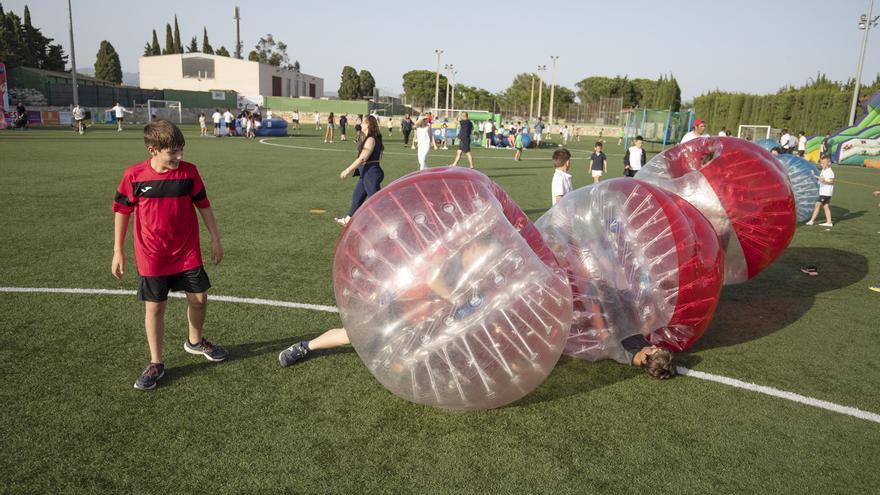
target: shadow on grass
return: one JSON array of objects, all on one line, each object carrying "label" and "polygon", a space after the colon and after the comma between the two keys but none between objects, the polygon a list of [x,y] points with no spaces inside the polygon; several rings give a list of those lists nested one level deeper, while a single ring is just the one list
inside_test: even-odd
[{"label": "shadow on grass", "polygon": [[[832,216],[832,221],[834,224],[862,217],[867,211],[865,210],[861,210],[853,212],[848,209],[834,206],[831,206]],[[820,211],[817,220],[821,218],[824,222],[824,212]]]},{"label": "shadow on grass", "polygon": [[[794,247],[786,250],[780,258],[756,278],[743,284],[724,287],[712,324],[704,336],[692,347],[691,351],[734,345],[762,338],[784,328],[800,319],[814,305],[817,294],[844,288],[861,280],[868,274],[868,260],[862,255],[832,248],[806,247]],[[801,273],[800,266],[813,265],[817,267],[819,276],[811,276]]]},{"label": "shadow on grass", "polygon": [[[229,354],[226,362],[235,361],[240,361],[270,355],[273,363],[277,364],[277,355],[288,346],[306,339],[315,337],[316,335],[307,336],[292,336],[287,338],[256,342],[244,343],[226,347]],[[169,372],[164,381],[170,384],[175,378],[179,378],[200,372],[212,366],[221,365],[222,363],[209,362],[205,359],[180,366],[168,367]],[[336,354],[347,354],[356,352],[350,345],[337,348],[310,353],[309,359],[317,358],[317,359]],[[197,355],[192,358],[198,359]],[[264,359],[271,359],[268,356]]]},{"label": "shadow on grass", "polygon": [[587,393],[618,382],[632,378],[644,373],[642,369],[624,365],[611,360],[592,362],[566,356],[562,356],[550,375],[537,389],[509,407],[521,407]]}]

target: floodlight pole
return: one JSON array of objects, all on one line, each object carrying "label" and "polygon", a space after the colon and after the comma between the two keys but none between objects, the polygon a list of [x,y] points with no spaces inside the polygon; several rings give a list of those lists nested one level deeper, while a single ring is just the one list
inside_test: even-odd
[{"label": "floodlight pole", "polygon": [[855,82],[854,92],[848,121],[850,126],[854,125],[855,117],[859,94],[865,53],[869,32],[871,28],[876,26],[880,16],[873,17],[873,8],[874,0],[871,0],[867,17],[863,14],[860,20],[859,28],[864,30],[863,40],[861,46],[859,59]]},{"label": "floodlight pole", "polygon": [[447,81],[446,85],[445,104],[445,117],[449,119],[449,109],[450,111],[449,102],[450,96],[449,91],[450,75],[453,68],[453,64],[446,64],[444,67],[446,71]]},{"label": "floodlight pole", "polygon": [[549,118],[548,119],[549,124],[552,125],[554,117],[554,98],[555,88],[556,68],[556,64],[559,57],[557,56],[551,56],[551,60],[553,61],[552,74],[552,78],[550,100]]},{"label": "floodlight pole", "polygon": [[235,5],[234,12],[234,19],[236,22],[236,42],[235,59],[242,59],[241,53],[240,30],[240,18],[239,7]]},{"label": "floodlight pole", "polygon": [[438,111],[439,103],[439,87],[440,55],[444,52],[441,50],[435,49],[437,60],[435,82],[435,90],[434,107],[434,111]]},{"label": "floodlight pole", "polygon": [[452,92],[451,101],[451,109],[453,116],[455,112],[454,108],[455,106],[455,77],[457,73],[456,71],[452,71],[451,74],[451,88]]},{"label": "floodlight pole", "polygon": [[76,66],[75,59],[74,36],[72,21],[72,11],[71,0],[68,0],[69,23],[70,45],[71,74],[73,87],[72,88],[73,102],[74,106],[79,106]]},{"label": "floodlight pole", "polygon": [[535,73],[532,73],[531,84],[530,102],[529,117],[529,121],[532,121],[533,117],[534,92]]},{"label": "floodlight pole", "polygon": [[546,65],[540,65],[537,67],[539,82],[539,95],[538,102],[537,115],[539,119],[542,117],[542,104],[543,84],[544,86],[542,74],[546,69]]}]

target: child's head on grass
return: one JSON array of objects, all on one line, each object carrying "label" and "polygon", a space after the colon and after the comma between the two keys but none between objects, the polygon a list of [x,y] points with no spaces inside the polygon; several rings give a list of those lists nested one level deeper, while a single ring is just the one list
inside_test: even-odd
[{"label": "child's head on grass", "polygon": [[555,168],[564,171],[568,171],[570,167],[570,163],[571,153],[565,148],[559,148],[553,152],[552,158]]},{"label": "child's head on grass", "polygon": [[158,119],[151,122],[144,127],[144,142],[155,163],[155,161],[164,168],[176,169],[183,155],[183,150],[185,146],[185,139],[183,134],[177,126],[170,121],[165,119]]},{"label": "child's head on grass", "polygon": [[668,379],[676,376],[676,369],[673,360],[673,354],[668,350],[660,348],[653,348],[656,349],[645,357],[644,367],[647,373],[653,377],[659,379]]}]

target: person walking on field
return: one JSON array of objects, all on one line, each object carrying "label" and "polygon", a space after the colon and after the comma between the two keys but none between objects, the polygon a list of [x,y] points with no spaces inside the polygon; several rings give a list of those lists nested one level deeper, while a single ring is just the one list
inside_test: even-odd
[{"label": "person walking on field", "polygon": [[401,122],[401,130],[403,137],[403,143],[404,147],[409,146],[410,135],[412,131],[413,127],[413,122],[410,116],[410,114],[406,114],[404,118]]},{"label": "person walking on field", "polygon": [[339,117],[339,126],[341,138],[339,139],[342,141],[347,141],[346,130],[348,122],[347,114],[344,114]]},{"label": "person walking on field", "polygon": [[457,166],[463,153],[466,154],[471,170],[474,166],[471,149],[471,141],[473,130],[473,123],[469,120],[467,112],[462,112],[459,121],[459,130],[458,134],[459,138],[459,148],[456,153],[456,157],[454,161],[450,166]]},{"label": "person walking on field", "polygon": [[431,134],[432,129],[426,118],[421,117],[416,124],[416,133],[415,140],[418,145],[418,151],[417,153],[420,170],[424,170],[428,168],[426,161],[427,156],[433,142]]},{"label": "person walking on field", "polygon": [[384,149],[379,125],[374,117],[371,115],[366,117],[364,124],[365,130],[365,137],[363,142],[359,144],[359,155],[352,163],[339,174],[340,179],[345,179],[354,172],[359,178],[352,195],[351,205],[347,215],[343,217],[334,219],[341,225],[347,225],[353,215],[366,200],[381,189],[381,183],[384,178],[384,172],[381,167],[380,162],[381,155]]},{"label": "person walking on field", "polygon": [[116,119],[117,127],[117,132],[123,131],[123,127],[124,113],[134,114],[133,112],[120,105],[118,101],[116,101],[114,106],[106,110],[109,111],[114,111]]},{"label": "person walking on field", "polygon": [[329,143],[333,143],[334,131],[334,113],[330,112],[328,117],[327,124],[324,141],[326,144],[329,139]]}]

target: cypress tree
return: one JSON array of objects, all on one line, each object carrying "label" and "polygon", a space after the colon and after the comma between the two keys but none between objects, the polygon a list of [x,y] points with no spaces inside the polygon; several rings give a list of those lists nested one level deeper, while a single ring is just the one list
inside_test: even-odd
[{"label": "cypress tree", "polygon": [[107,41],[103,40],[100,45],[99,50],[96,56],[96,61],[94,66],[96,78],[114,82],[118,84],[122,82],[122,73],[120,61],[117,53],[111,44]]},{"label": "cypress tree", "polygon": [[206,54],[215,54],[213,49],[209,42],[206,27],[203,28],[203,29],[202,52]]},{"label": "cypress tree", "polygon": [[158,40],[156,31],[154,28],[152,31],[152,40],[150,46],[150,55],[160,55],[162,54]]},{"label": "cypress tree", "polygon": [[181,42],[180,33],[178,23],[178,19],[175,13],[174,20],[173,40],[174,48],[174,53],[183,53],[183,48]]},{"label": "cypress tree", "polygon": [[197,37],[193,36],[186,50],[187,53],[195,53],[199,51],[197,41]]},{"label": "cypress tree", "polygon": [[164,55],[176,53],[172,32],[170,24],[166,24],[166,36],[165,47],[162,53]]},{"label": "cypress tree", "polygon": [[356,70],[352,67],[344,65],[341,76],[341,81],[338,93],[340,99],[349,100],[361,98],[361,82]]}]

